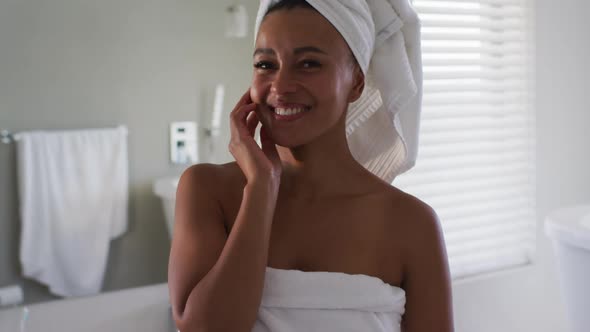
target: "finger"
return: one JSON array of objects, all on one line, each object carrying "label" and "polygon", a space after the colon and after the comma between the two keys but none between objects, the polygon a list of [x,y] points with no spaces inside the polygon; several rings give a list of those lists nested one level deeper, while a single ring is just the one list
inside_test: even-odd
[{"label": "finger", "polygon": [[246,122],[247,120],[247,127],[249,132],[252,137],[254,137],[256,128],[258,124],[259,121],[258,116],[256,112],[251,112],[248,116]]},{"label": "finger", "polygon": [[268,132],[267,134],[265,126],[262,126],[260,132],[261,143],[263,141],[269,140],[268,139]]},{"label": "finger", "polygon": [[235,109],[234,107],[234,111],[238,110],[240,107],[249,104],[253,103],[252,102],[250,94],[250,88],[248,88],[248,89],[242,96],[237,103]]},{"label": "finger", "polygon": [[268,157],[272,160],[276,162],[280,162],[280,157],[276,148],[275,142],[272,139],[268,133],[264,125],[261,128],[260,133],[262,148],[262,149]]},{"label": "finger", "polygon": [[[242,109],[242,107],[250,105],[250,107],[254,107],[250,97],[250,87],[243,96],[239,100],[230,114],[230,125],[234,118],[236,118],[238,123],[242,123],[249,112],[246,110]],[[243,113],[240,111],[245,111],[248,113],[244,114],[240,114]]]},{"label": "finger", "polygon": [[230,118],[230,124],[231,134],[234,136],[241,136],[248,135],[248,130],[246,122],[246,117],[256,108],[256,104],[249,104],[238,108],[233,112],[231,113]]}]

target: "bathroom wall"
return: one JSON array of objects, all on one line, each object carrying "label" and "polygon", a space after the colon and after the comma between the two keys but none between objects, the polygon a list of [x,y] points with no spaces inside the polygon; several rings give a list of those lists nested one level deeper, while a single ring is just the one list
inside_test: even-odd
[{"label": "bathroom wall", "polygon": [[[247,39],[224,39],[224,10],[231,1],[137,0],[102,1],[74,0],[1,0],[0,5],[0,128],[13,130],[95,128],[126,124],[129,129],[130,218],[128,232],[112,242],[104,286],[104,291],[164,282],[167,278],[167,262],[170,245],[159,200],[152,194],[151,183],[158,177],[180,173],[184,168],[169,164],[168,127],[171,121],[210,121],[211,93],[216,83],[226,83],[226,110],[231,108],[248,87],[251,73],[252,31]],[[23,286],[27,304],[55,299],[42,285],[21,277],[18,255],[20,230],[16,183],[15,146],[0,144],[0,287],[16,284]],[[229,154],[222,151],[211,162],[226,162]],[[256,3],[251,1],[247,4],[253,26]],[[219,139],[220,149],[227,150],[225,136]],[[205,161],[204,151],[201,145],[201,159]]]},{"label": "bathroom wall", "polygon": [[[106,1],[101,2],[57,0],[48,5],[40,1],[4,0],[0,6],[0,126],[15,130],[43,128],[74,128],[125,123],[130,127],[130,144],[132,199],[130,232],[113,243],[105,286],[107,290],[165,281],[169,243],[165,234],[162,212],[149,186],[155,177],[181,172],[167,163],[167,126],[170,121],[197,119],[197,109],[207,116],[197,98],[200,84],[212,84],[220,80],[228,84],[227,101],[235,101],[248,86],[250,65],[251,39],[227,41],[222,38],[220,28],[225,1]],[[535,0],[534,5],[536,17],[537,135],[537,177],[538,249],[536,264],[528,268],[453,284],[456,332],[565,332],[565,318],[554,258],[549,241],[543,231],[543,218],[551,210],[566,205],[590,202],[590,131],[586,128],[590,121],[590,103],[587,97],[590,72],[590,45],[587,34],[590,24],[584,15],[590,11],[590,2],[583,0]],[[13,147],[0,146],[0,286],[16,283],[25,284],[29,300],[44,300],[49,298],[42,288],[20,278],[17,258],[18,228]],[[230,160],[223,143],[216,156],[215,162],[224,162]],[[257,1],[245,1],[252,16]]]}]

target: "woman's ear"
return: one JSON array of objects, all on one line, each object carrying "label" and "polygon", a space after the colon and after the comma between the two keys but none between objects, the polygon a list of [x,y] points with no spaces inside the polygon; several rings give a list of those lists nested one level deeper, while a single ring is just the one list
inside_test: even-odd
[{"label": "woman's ear", "polygon": [[362,71],[358,65],[354,65],[353,80],[353,84],[351,88],[351,90],[349,94],[348,101],[350,103],[354,102],[359,99],[362,94],[365,84],[365,77]]}]

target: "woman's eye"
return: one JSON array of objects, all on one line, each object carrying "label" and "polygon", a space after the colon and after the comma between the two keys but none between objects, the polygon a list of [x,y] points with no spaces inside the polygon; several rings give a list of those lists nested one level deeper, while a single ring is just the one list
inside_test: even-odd
[{"label": "woman's eye", "polygon": [[303,60],[302,63],[304,68],[310,68],[319,67],[322,65],[319,62],[311,60]]},{"label": "woman's eye", "polygon": [[254,68],[266,70],[267,69],[271,69],[272,65],[270,62],[264,61],[260,61],[254,64]]},{"label": "woman's eye", "polygon": [[[267,70],[276,69],[274,65],[270,62],[266,61],[259,61],[254,64],[255,68],[263,70]],[[322,66],[319,62],[312,60],[305,60],[299,63],[304,69],[317,68]]]}]

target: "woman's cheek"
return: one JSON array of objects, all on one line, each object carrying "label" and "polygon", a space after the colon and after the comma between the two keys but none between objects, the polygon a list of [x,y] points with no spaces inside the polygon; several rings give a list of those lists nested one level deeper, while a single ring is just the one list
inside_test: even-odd
[{"label": "woman's cheek", "polygon": [[263,87],[262,82],[258,79],[254,77],[251,83],[250,94],[250,96],[253,102],[257,104],[261,104],[261,102],[263,99]]}]

